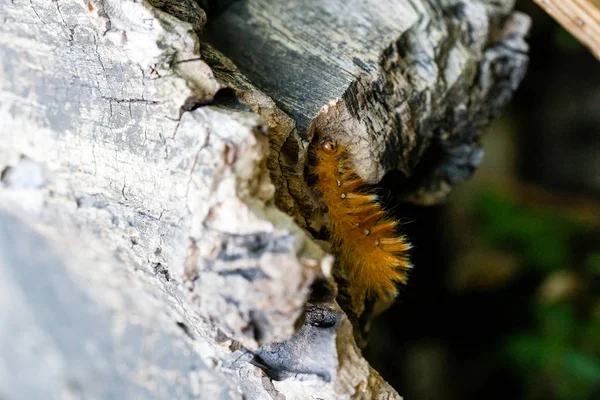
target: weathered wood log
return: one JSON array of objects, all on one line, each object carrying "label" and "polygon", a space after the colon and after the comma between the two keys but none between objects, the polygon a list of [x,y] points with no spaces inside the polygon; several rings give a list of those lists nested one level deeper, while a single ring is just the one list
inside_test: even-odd
[{"label": "weathered wood log", "polygon": [[[250,0],[231,4],[203,29],[201,37],[233,60],[239,71],[223,63],[222,56],[205,46],[202,54],[220,82],[235,90],[240,99],[264,117],[275,131],[270,138],[272,152],[269,165],[277,192],[277,205],[316,235],[325,239],[323,207],[314,192],[307,186],[306,172],[311,142],[321,137],[332,137],[348,149],[357,172],[370,183],[381,185],[395,194],[398,200],[430,205],[444,200],[453,186],[469,178],[484,157],[480,139],[483,130],[511,97],[525,73],[527,62],[525,36],[529,27],[529,17],[512,12],[513,2],[459,1],[428,0],[419,2],[403,1],[310,1]],[[367,308],[350,306],[362,301],[343,300],[342,304],[357,326]],[[275,109],[256,88],[269,95],[285,115]],[[338,283],[347,277],[339,276]]]},{"label": "weathered wood log", "polygon": [[[511,2],[390,1],[384,10],[374,4],[330,2],[327,11],[320,2],[243,2],[202,3],[207,14],[194,2],[113,0],[31,0],[0,3],[4,23],[0,28],[0,200],[3,207],[0,265],[5,290],[24,294],[7,304],[25,312],[61,313],[60,304],[35,297],[32,276],[40,267],[74,279],[70,285],[48,282],[68,303],[68,314],[60,325],[12,316],[2,304],[0,317],[24,331],[38,325],[48,339],[64,334],[72,338],[55,354],[66,363],[74,363],[50,386],[46,374],[0,394],[11,400],[34,392],[58,398],[68,389],[99,397],[107,394],[94,385],[118,375],[122,380],[113,393],[119,398],[145,393],[155,397],[201,398],[210,387],[207,378],[218,374],[247,398],[395,399],[400,397],[361,357],[349,319],[335,300],[336,288],[331,276],[332,260],[307,233],[319,231],[324,215],[304,176],[310,139],[318,130],[348,143],[362,174],[375,183],[398,170],[407,186],[392,180],[402,197],[425,204],[440,200],[451,185],[466,177],[480,160],[477,140],[484,125],[508,99],[525,70],[525,17],[510,14]],[[128,353],[131,342],[119,341],[121,333],[106,326],[141,327],[170,340],[164,361]],[[147,368],[124,373],[119,364],[147,359],[150,369],[183,361],[171,370],[182,382],[142,375]],[[16,353],[12,364],[0,357],[0,382],[11,382],[11,372],[33,368],[35,360]],[[100,370],[77,352],[88,339],[112,354]],[[32,249],[36,246],[61,255],[41,261]],[[91,334],[86,322],[96,314],[103,325]],[[365,37],[353,44],[342,36],[349,31]],[[213,396],[240,397],[225,386]],[[0,337],[0,350],[20,332]],[[73,388],[69,370],[82,370]],[[202,31],[213,46],[198,41],[197,33]],[[148,336],[140,332],[132,341],[145,341]],[[38,276],[41,282],[51,279],[51,273]],[[78,312],[90,318],[77,321]],[[219,51],[231,56],[239,68]]]},{"label": "weathered wood log", "polygon": [[[250,0],[234,3],[203,29],[202,39],[212,44],[232,60],[243,74],[294,120],[299,136],[309,142],[316,132],[340,140],[353,154],[352,159],[362,177],[373,183],[379,182],[388,174],[394,175],[390,185],[413,202],[430,204],[443,200],[451,186],[469,177],[481,160],[482,152],[478,143],[482,130],[510,98],[524,74],[527,63],[527,46],[523,39],[528,30],[529,20],[525,15],[512,13],[513,1],[441,0],[407,1],[317,1]],[[294,168],[284,162],[283,169]]]}]

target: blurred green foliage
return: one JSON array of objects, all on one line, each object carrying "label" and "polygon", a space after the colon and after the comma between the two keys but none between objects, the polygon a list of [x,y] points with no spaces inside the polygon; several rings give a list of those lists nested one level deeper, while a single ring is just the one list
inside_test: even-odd
[{"label": "blurred green foliage", "polygon": [[570,252],[569,239],[578,228],[573,223],[555,214],[549,214],[539,210],[523,208],[510,199],[493,193],[485,193],[476,202],[475,209],[482,219],[485,239],[495,248],[502,248],[516,252],[523,258],[524,263],[543,272],[550,272],[563,268],[568,265]]},{"label": "blurred green foliage", "polygon": [[[474,208],[481,218],[484,237],[491,246],[509,251],[519,256],[525,274],[533,275],[538,283],[538,290],[533,290],[527,304],[521,305],[529,311],[530,324],[510,336],[507,341],[502,355],[511,366],[517,369],[528,400],[595,400],[600,399],[600,242],[600,235],[596,227],[572,220],[558,213],[525,206],[506,196],[488,192],[480,195]],[[574,287],[566,294],[555,296],[551,301],[539,295],[544,284],[553,278],[566,280],[565,276],[571,278],[569,282],[575,282]]]}]

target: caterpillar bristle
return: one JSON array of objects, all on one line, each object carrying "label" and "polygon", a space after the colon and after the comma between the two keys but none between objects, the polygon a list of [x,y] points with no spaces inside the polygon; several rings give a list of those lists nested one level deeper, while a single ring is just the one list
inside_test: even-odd
[{"label": "caterpillar bristle", "polygon": [[358,176],[345,150],[339,145],[331,140],[326,139],[320,141],[316,151],[316,158],[318,162],[313,171],[316,175],[317,187],[328,210],[331,240],[341,265],[345,270],[349,279],[350,292],[355,295],[377,296],[385,298],[397,295],[397,283],[405,283],[407,279],[407,271],[411,268],[407,255],[410,246],[403,237],[396,232],[399,223],[390,217],[378,202],[378,196],[370,191],[366,181]]},{"label": "caterpillar bristle", "polygon": [[409,245],[401,238],[395,238],[391,239],[380,239],[380,245],[383,250],[387,252],[394,253],[399,253],[406,252],[410,249],[410,245]]},{"label": "caterpillar bristle", "polygon": [[368,209],[374,211],[378,208],[374,207],[372,202],[364,201],[349,200],[347,203],[349,207],[355,211],[355,214],[361,213],[365,213]]},{"label": "caterpillar bristle", "polygon": [[385,215],[385,212],[380,209],[373,212],[370,212],[362,218],[362,223],[367,226],[369,226],[380,219]]},{"label": "caterpillar bristle", "polygon": [[391,220],[385,220],[378,224],[373,228],[373,231],[378,234],[384,234],[393,232],[396,228],[398,224],[397,221]]},{"label": "caterpillar bristle", "polygon": [[341,174],[340,179],[344,181],[349,183],[351,182],[355,182],[359,185],[361,186],[365,184],[365,181],[361,178],[351,169],[352,170],[347,170]]},{"label": "caterpillar bristle", "polygon": [[[395,238],[384,238],[380,239],[380,243],[383,245],[390,245],[388,246],[397,245],[402,245],[408,247],[408,245],[404,240],[402,237],[397,237]],[[406,250],[408,249],[403,249]]]},{"label": "caterpillar bristle", "polygon": [[353,215],[360,216],[364,218],[361,222],[363,224],[367,221],[363,220],[371,217],[369,216],[372,216],[379,211],[379,206],[375,204],[362,204],[360,205],[353,205],[352,207],[354,208]]},{"label": "caterpillar bristle", "polygon": [[345,182],[342,187],[346,190],[350,192],[352,192],[358,189],[365,184],[364,183],[362,180],[357,179],[347,182]]},{"label": "caterpillar bristle", "polygon": [[358,204],[365,203],[371,203],[376,201],[377,199],[376,195],[372,195],[356,193],[349,192],[348,194],[347,192],[347,197],[349,201],[354,201]]}]

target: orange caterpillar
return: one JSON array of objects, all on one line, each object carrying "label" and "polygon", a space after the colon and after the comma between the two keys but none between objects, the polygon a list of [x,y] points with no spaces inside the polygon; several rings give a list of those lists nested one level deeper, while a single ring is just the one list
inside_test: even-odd
[{"label": "orange caterpillar", "polygon": [[317,164],[314,171],[318,180],[317,187],[328,210],[330,225],[331,241],[338,256],[340,264],[345,270],[349,282],[351,296],[378,296],[382,298],[393,298],[397,293],[396,282],[406,283],[408,271],[411,267],[407,255],[410,246],[403,237],[396,233],[398,222],[390,218],[377,201],[377,196],[368,191],[366,182],[356,174],[345,150],[330,139],[320,140],[316,153]]}]

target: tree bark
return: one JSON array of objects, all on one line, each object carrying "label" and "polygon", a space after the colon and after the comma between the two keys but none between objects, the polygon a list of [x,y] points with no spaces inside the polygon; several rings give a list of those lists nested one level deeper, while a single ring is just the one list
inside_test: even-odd
[{"label": "tree bark", "polygon": [[[102,0],[17,1],[0,3],[0,136],[0,269],[2,293],[10,294],[0,305],[0,351],[0,394],[0,398],[62,398],[66,395],[95,398],[175,398],[328,399],[400,398],[362,358],[350,320],[336,301],[337,287],[332,277],[333,259],[310,235],[321,230],[325,216],[305,177],[309,145],[316,132],[326,133],[347,144],[362,176],[396,191],[398,198],[428,205],[442,199],[452,185],[466,178],[481,160],[478,139],[484,126],[509,98],[525,71],[527,18],[511,12],[511,1],[432,1],[348,2],[225,2]],[[353,319],[363,311],[346,309]]]}]

